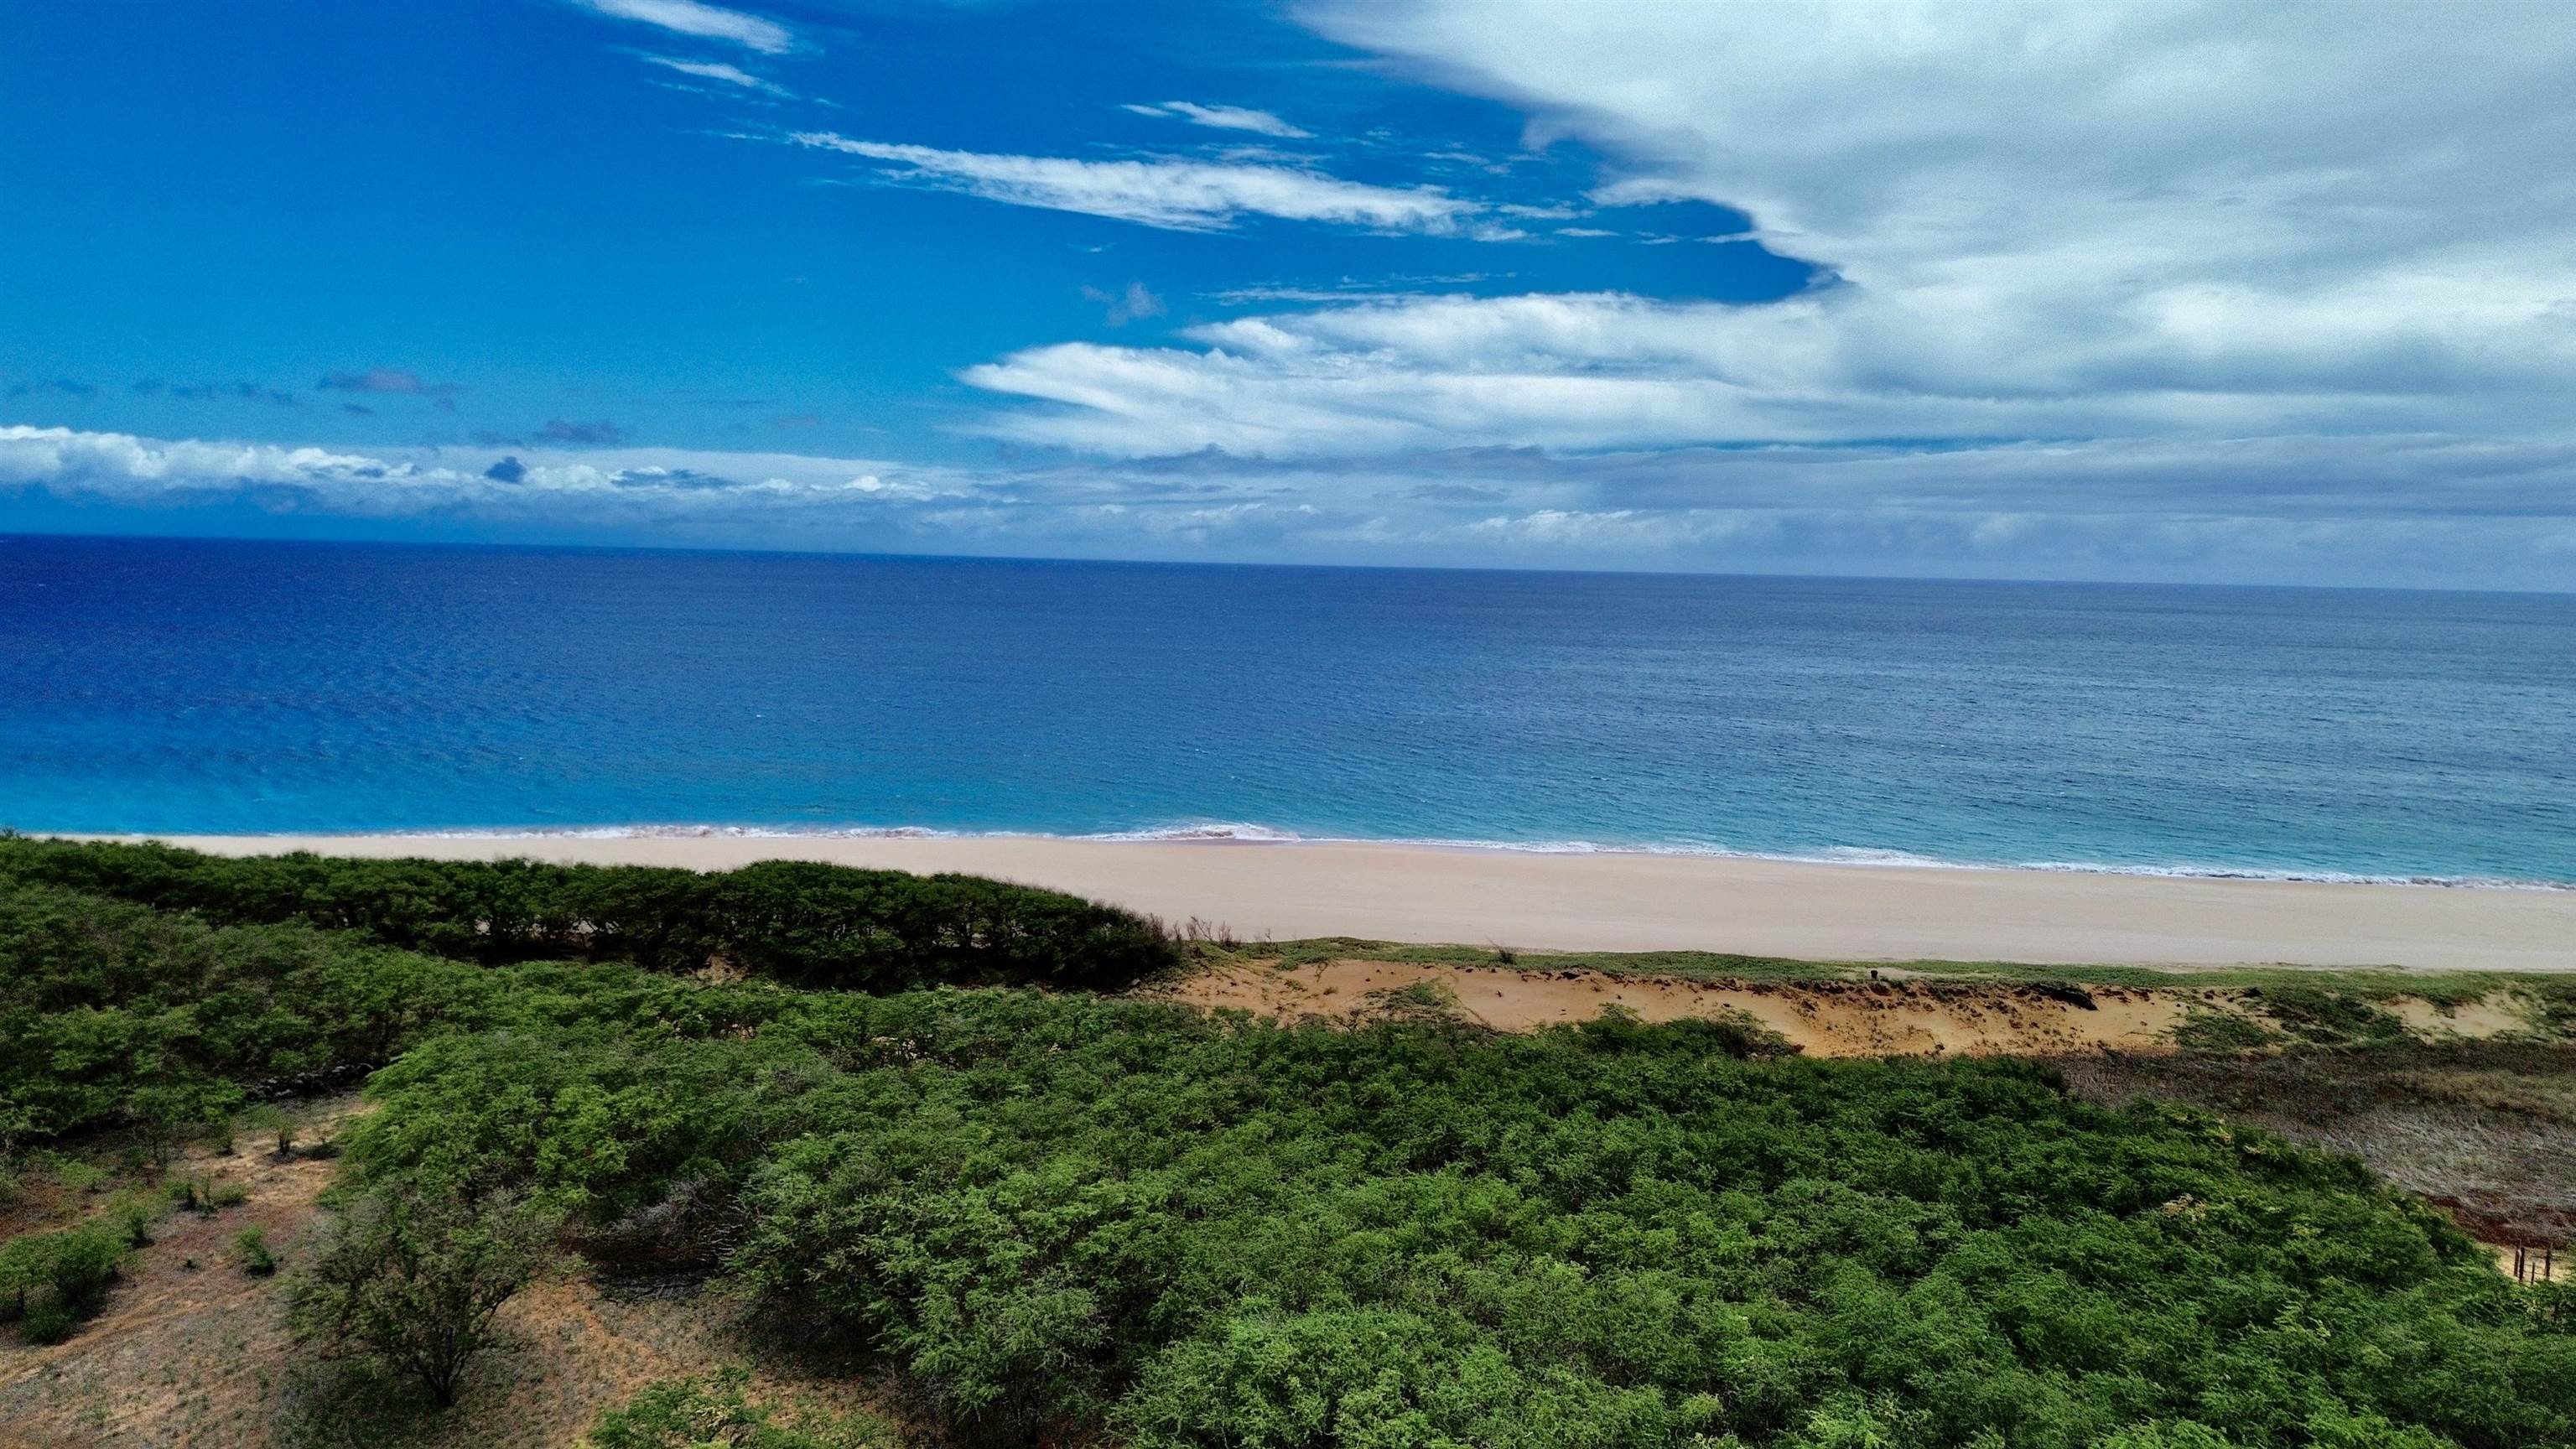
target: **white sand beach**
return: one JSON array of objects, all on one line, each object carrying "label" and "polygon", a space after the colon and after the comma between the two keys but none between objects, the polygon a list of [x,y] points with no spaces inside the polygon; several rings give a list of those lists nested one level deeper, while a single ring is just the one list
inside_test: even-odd
[{"label": "white sand beach", "polygon": [[1551,854],[1391,844],[1085,840],[1038,837],[911,838],[711,835],[406,835],[166,837],[176,844],[229,855],[305,850],[362,856],[504,857],[725,869],[765,859],[792,858],[923,872],[962,871],[1053,887],[1178,920],[1200,918],[1248,939],[1344,936],[1418,943],[1496,944],[1531,950],[1698,950],[1848,960],[1998,960],[2068,964],[2385,966],[2430,970],[2576,971],[2576,891],[2190,878],[2086,873],[1874,866],[1648,854]]}]

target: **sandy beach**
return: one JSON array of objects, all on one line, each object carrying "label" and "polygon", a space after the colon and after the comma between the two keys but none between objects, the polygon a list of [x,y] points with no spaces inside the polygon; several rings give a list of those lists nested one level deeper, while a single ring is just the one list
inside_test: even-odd
[{"label": "sandy beach", "polygon": [[1080,840],[1038,837],[913,838],[713,836],[166,836],[176,844],[229,855],[305,850],[365,856],[504,857],[721,869],[786,857],[921,872],[964,871],[1057,888],[1175,919],[1219,923],[1245,939],[1343,936],[1417,943],[1495,944],[1533,950],[1701,950],[1845,960],[1995,960],[2065,964],[2386,966],[2430,970],[2576,971],[2576,891],[2357,884],[1829,864],[1646,854],[1546,854],[1386,844]]}]

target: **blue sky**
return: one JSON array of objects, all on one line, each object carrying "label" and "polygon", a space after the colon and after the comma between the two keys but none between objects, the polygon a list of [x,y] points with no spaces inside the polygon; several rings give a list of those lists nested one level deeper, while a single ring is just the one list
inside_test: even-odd
[{"label": "blue sky", "polygon": [[2545,6],[2350,7],[1834,7],[1420,0],[1308,5],[487,0],[429,5],[101,3],[16,6],[0,16],[0,529],[510,540],[1166,558],[2576,587],[2576,230],[2568,27]]}]

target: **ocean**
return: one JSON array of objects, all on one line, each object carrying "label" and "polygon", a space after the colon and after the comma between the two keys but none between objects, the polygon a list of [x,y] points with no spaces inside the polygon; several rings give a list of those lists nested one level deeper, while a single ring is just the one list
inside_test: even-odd
[{"label": "ocean", "polygon": [[1423,840],[1547,850],[1650,849],[1822,859],[2219,874],[2576,884],[2576,596],[2073,584],[1342,569],[433,546],[0,537],[0,824],[26,831],[256,832],[562,830],[932,831]]}]

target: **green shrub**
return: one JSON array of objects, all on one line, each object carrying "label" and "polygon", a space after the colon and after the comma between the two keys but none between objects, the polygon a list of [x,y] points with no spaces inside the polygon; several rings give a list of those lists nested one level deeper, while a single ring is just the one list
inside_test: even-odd
[{"label": "green shrub", "polygon": [[73,1306],[59,1297],[48,1294],[40,1296],[30,1303],[17,1325],[22,1340],[31,1345],[51,1345],[67,1341],[77,1329],[81,1316]]},{"label": "green shrub", "polygon": [[557,1224],[555,1216],[503,1193],[472,1200],[452,1189],[379,1188],[355,1199],[330,1223],[305,1275],[295,1280],[289,1320],[296,1339],[327,1358],[362,1360],[419,1383],[439,1407],[450,1406],[471,1363],[497,1340],[494,1315],[547,1265]]},{"label": "green shrub", "polygon": [[151,1226],[167,1200],[140,1190],[134,1190],[120,1194],[110,1203],[107,1219],[114,1224],[129,1248],[138,1249],[152,1244]]},{"label": "green shrub", "polygon": [[281,1159],[291,1155],[297,1132],[294,1121],[283,1109],[272,1103],[258,1103],[243,1111],[240,1124],[259,1139],[273,1143],[274,1155]]},{"label": "green shrub", "polygon": [[2260,997],[2265,1013],[2303,1040],[2317,1045],[2352,1045],[2407,1040],[2405,1028],[2398,1018],[2361,997],[2311,986],[2293,985],[2264,988]]},{"label": "green shrub", "polygon": [[2172,1032],[2174,1043],[2182,1051],[2205,1055],[2235,1055],[2264,1050],[2285,1040],[2281,1034],[2251,1018],[2231,1011],[2191,1008]]},{"label": "green shrub", "polygon": [[134,1131],[140,1160],[165,1164],[183,1141],[227,1127],[245,1081],[315,1075],[381,1063],[424,1031],[486,1020],[500,988],[485,970],[293,925],[219,927],[120,901],[0,881],[0,1053],[0,1113],[25,1122],[24,1136],[37,1140],[124,1126]]},{"label": "green shrub", "polygon": [[1178,944],[1153,920],[1061,893],[957,874],[928,876],[801,862],[764,862],[727,873],[506,861],[360,860],[309,855],[225,858],[148,843],[82,842],[0,837],[0,877],[101,895],[228,925],[301,922],[330,931],[358,931],[387,945],[487,963],[577,957],[629,960],[654,970],[695,970],[717,955],[798,984],[882,991],[938,983],[1019,983],[1090,989],[1120,988],[1178,964]]},{"label": "green shrub", "polygon": [[59,1232],[22,1234],[0,1244],[0,1317],[17,1318],[21,1336],[33,1343],[60,1343],[80,1321],[96,1311],[128,1254],[124,1234],[112,1223],[95,1220]]},{"label": "green shrub", "polygon": [[243,1271],[251,1277],[264,1277],[272,1275],[278,1266],[278,1259],[268,1244],[261,1229],[252,1227],[243,1230],[234,1240],[234,1254]]},{"label": "green shrub", "polygon": [[211,1173],[198,1172],[183,1175],[172,1182],[169,1189],[173,1202],[202,1216],[208,1216],[246,1201],[248,1194],[246,1186],[240,1183],[215,1177]]}]

